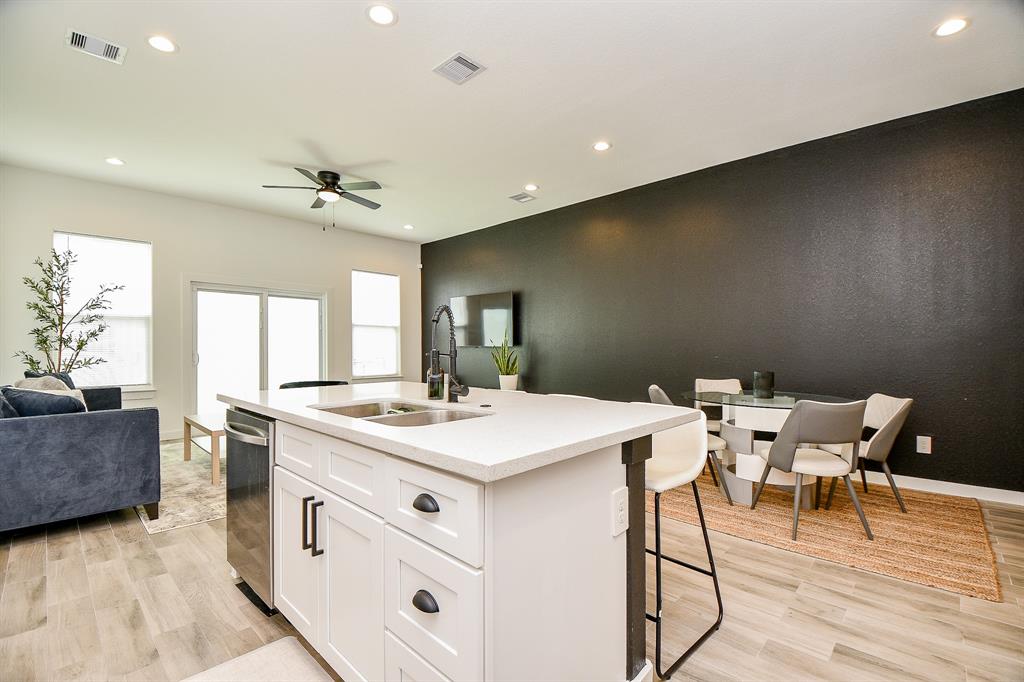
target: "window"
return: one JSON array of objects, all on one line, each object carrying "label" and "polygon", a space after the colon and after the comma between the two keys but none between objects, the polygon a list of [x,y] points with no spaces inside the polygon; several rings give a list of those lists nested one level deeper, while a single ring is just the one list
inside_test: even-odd
[{"label": "window", "polygon": [[357,271],[352,271],[352,377],[390,376],[399,375],[400,308],[399,276]]},{"label": "window", "polygon": [[54,232],[53,248],[60,252],[71,250],[77,258],[70,271],[72,280],[70,304],[77,307],[96,292],[101,284],[120,284],[125,289],[109,294],[110,308],[103,313],[108,329],[88,346],[84,355],[101,358],[106,362],[74,371],[73,378],[77,386],[117,385],[122,386],[151,384],[152,314],[152,247],[149,243],[60,232]]}]

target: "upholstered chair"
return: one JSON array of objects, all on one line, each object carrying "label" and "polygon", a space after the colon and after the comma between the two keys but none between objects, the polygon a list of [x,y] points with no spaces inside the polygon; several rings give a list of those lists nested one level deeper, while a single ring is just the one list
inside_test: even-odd
[{"label": "upholstered chair", "polygon": [[[694,384],[694,392],[719,392],[729,394],[742,394],[742,387],[739,379],[708,379],[696,378]],[[694,400],[694,407],[706,412],[710,409],[716,410],[718,417],[708,416],[708,432],[717,434],[720,430],[720,405],[705,404]]]},{"label": "upholstered chair", "polygon": [[[848,403],[832,404],[813,401],[797,401],[776,437],[769,447],[760,448],[758,454],[767,461],[752,501],[751,509],[755,508],[771,470],[775,469],[795,475],[792,539],[796,540],[804,475],[817,476],[815,497],[820,499],[821,481],[824,477],[833,477],[829,495],[830,504],[837,478],[843,479],[869,540],[874,539],[848,474],[857,467],[866,400]],[[838,454],[819,448],[801,446],[808,443],[827,445],[853,444],[851,460],[845,459],[842,453]]]},{"label": "upholstered chair", "polygon": [[[860,441],[859,464],[864,491],[869,491],[866,477],[865,460],[879,462],[902,512],[906,514],[906,506],[893,478],[891,471],[886,461],[893,446],[896,437],[907,419],[913,400],[906,398],[898,398],[879,393],[875,393],[868,398],[865,412],[862,437],[868,439]],[[836,453],[840,452],[839,447],[832,445],[822,445],[822,449]]]}]

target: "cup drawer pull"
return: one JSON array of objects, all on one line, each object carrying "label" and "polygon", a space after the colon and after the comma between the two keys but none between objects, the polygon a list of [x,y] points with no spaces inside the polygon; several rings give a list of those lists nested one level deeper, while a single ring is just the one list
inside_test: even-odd
[{"label": "cup drawer pull", "polygon": [[422,612],[427,613],[439,613],[439,607],[434,597],[428,591],[420,589],[416,592],[412,600],[413,606]]},{"label": "cup drawer pull", "polygon": [[440,508],[436,500],[430,495],[426,493],[420,493],[414,500],[412,504],[413,508],[424,513],[436,513],[440,511]]}]

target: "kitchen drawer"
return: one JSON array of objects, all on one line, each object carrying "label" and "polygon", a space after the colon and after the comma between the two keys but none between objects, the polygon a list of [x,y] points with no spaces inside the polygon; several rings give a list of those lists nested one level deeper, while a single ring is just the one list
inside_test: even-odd
[{"label": "kitchen drawer", "polygon": [[[483,534],[484,486],[479,484],[391,456],[387,462],[387,473],[384,516],[387,521],[476,567],[483,565]],[[413,506],[420,497],[420,506],[436,506],[437,512],[423,511]]]},{"label": "kitchen drawer", "polygon": [[[454,681],[479,680],[483,678],[483,573],[464,564],[388,525],[385,530],[385,626],[428,662]],[[436,605],[436,612],[430,612],[430,602]]]},{"label": "kitchen drawer", "polygon": [[448,678],[410,649],[390,632],[385,632],[385,679],[391,682],[449,682]]},{"label": "kitchen drawer", "polygon": [[317,482],[320,461],[319,448],[322,436],[318,433],[284,422],[278,421],[276,427],[275,463],[303,477],[312,482]]},{"label": "kitchen drawer", "polygon": [[383,516],[387,457],[383,453],[350,442],[324,435],[319,435],[319,482],[321,486],[370,511]]}]

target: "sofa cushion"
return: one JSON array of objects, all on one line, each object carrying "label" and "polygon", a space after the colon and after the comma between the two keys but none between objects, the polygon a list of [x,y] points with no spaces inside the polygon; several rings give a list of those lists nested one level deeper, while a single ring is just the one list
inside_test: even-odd
[{"label": "sofa cushion", "polygon": [[21,417],[38,416],[83,412],[87,410],[80,391],[51,392],[18,388],[6,387],[2,389],[3,395]]},{"label": "sofa cushion", "polygon": [[3,395],[2,391],[0,391],[0,418],[8,418],[20,416],[14,407]]},{"label": "sofa cushion", "polygon": [[68,372],[42,372],[27,370],[24,373],[25,378],[37,378],[45,376],[55,377],[64,383],[68,389],[74,389],[76,388]]},{"label": "sofa cushion", "polygon": [[21,388],[35,390],[62,391],[70,390],[68,386],[59,378],[49,375],[45,375],[40,377],[27,378],[16,381],[14,385],[17,388]]}]

